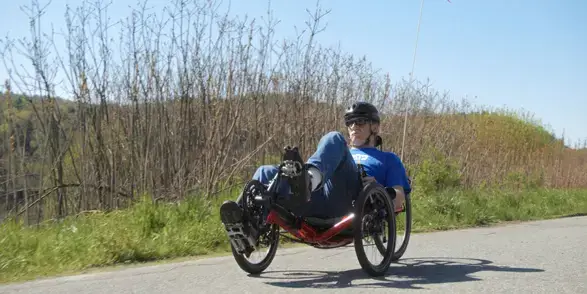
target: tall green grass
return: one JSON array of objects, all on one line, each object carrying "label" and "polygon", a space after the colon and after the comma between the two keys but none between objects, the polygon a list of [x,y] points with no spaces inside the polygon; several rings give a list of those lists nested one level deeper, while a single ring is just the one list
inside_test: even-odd
[{"label": "tall green grass", "polygon": [[214,252],[225,251],[229,248],[218,215],[219,201],[207,201],[197,197],[191,197],[180,203],[155,203],[146,197],[129,209],[116,211],[109,213],[92,213],[69,217],[60,222],[48,222],[35,227],[26,227],[16,222],[7,221],[0,225],[2,233],[0,240],[0,281],[8,281],[27,277],[79,270],[91,267],[112,265],[121,263],[151,261],[160,259],[208,254]]},{"label": "tall green grass", "polygon": [[415,231],[443,230],[467,227],[481,226],[510,221],[524,221],[544,219],[583,213],[587,213],[587,190],[558,190],[544,189],[510,190],[491,189],[481,190],[467,190],[450,189],[430,195],[412,195],[413,203],[413,227]]}]

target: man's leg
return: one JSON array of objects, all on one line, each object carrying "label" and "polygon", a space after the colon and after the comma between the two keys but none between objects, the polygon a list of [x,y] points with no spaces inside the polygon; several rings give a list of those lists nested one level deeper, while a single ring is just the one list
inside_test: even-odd
[{"label": "man's leg", "polygon": [[[278,172],[278,167],[275,165],[263,165],[258,167],[254,174],[252,178],[253,180],[257,180],[263,184],[268,185]],[[280,181],[280,186],[278,189],[279,195],[287,195],[290,193],[290,189],[286,181]],[[242,197],[242,193],[237,200],[240,206],[240,200]]]},{"label": "man's leg", "polygon": [[[348,212],[352,202],[352,198],[359,192],[360,186],[357,167],[351,155],[344,137],[340,132],[330,132],[322,137],[314,154],[310,157],[306,163],[307,168],[312,172],[312,169],[319,172],[318,178],[321,178],[322,185],[323,189],[317,189],[311,192],[310,202],[297,209],[300,213],[306,216],[329,217],[338,217],[344,215]],[[264,184],[268,184],[278,171],[276,166],[266,165],[258,168],[253,178],[259,180]],[[241,217],[237,220],[233,216],[222,220],[229,223],[240,222],[242,217],[239,207],[233,201],[226,201],[221,208],[221,216],[223,207],[225,207],[225,214],[229,216],[235,214]],[[290,195],[290,187],[286,181],[282,181],[280,187],[281,195]],[[315,186],[310,179],[309,185]],[[241,196],[236,200],[239,202]],[[305,174],[300,176],[305,178]],[[299,195],[301,191],[296,191]]]},{"label": "man's leg", "polygon": [[323,188],[313,192],[306,215],[326,218],[331,217],[339,217],[347,214],[351,206],[353,197],[359,193],[360,185],[357,167],[348,148],[347,144],[343,135],[339,132],[330,132],[321,138],[316,151],[307,161],[307,165],[318,169],[322,174],[323,184]]}]

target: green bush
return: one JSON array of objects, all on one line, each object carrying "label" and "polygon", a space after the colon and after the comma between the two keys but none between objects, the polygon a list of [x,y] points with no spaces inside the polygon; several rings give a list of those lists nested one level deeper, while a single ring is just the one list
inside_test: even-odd
[{"label": "green bush", "polygon": [[424,156],[422,160],[415,170],[414,184],[417,185],[417,189],[425,193],[437,192],[445,189],[458,187],[461,183],[461,176],[460,168],[457,162],[447,157],[439,151],[435,149],[430,149]]},{"label": "green bush", "polygon": [[545,185],[545,176],[543,171],[531,173],[523,171],[511,171],[505,176],[503,181],[502,188],[516,189],[534,189],[546,186]]}]

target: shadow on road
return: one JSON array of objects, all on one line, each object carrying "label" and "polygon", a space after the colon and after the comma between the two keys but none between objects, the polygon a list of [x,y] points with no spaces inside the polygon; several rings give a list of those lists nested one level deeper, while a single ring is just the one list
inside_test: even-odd
[{"label": "shadow on road", "polygon": [[518,273],[543,272],[543,269],[521,268],[492,265],[492,261],[479,259],[457,258],[416,258],[401,260],[397,263],[393,264],[385,277],[375,278],[369,276],[360,268],[340,272],[328,271],[269,271],[257,276],[252,276],[266,281],[268,285],[287,288],[334,288],[371,287],[383,287],[413,289],[424,289],[420,285],[476,281],[481,279],[469,275],[479,272],[503,272]]}]

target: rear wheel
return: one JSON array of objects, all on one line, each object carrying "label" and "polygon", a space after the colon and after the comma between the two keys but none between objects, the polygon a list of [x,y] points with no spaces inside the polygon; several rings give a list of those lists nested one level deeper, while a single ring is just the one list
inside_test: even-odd
[{"label": "rear wheel", "polygon": [[[387,194],[383,186],[373,181],[365,186],[355,203],[356,215],[354,221],[354,244],[356,255],[361,266],[370,276],[383,276],[387,271],[391,263],[395,247],[396,237],[396,222],[393,204]],[[368,256],[374,256],[378,254],[383,255],[382,260],[374,263],[369,260]],[[372,239],[374,244],[370,245],[363,244],[364,239]],[[367,255],[367,251],[374,252]]]},{"label": "rear wheel", "polygon": [[405,253],[409,243],[411,234],[412,216],[411,203],[410,194],[405,195],[405,199],[403,211],[396,214],[397,235],[396,240],[396,249],[394,253],[392,258],[394,262],[399,260],[403,255]]},{"label": "rear wheel", "polygon": [[[275,224],[267,224],[265,221],[269,209],[255,202],[254,197],[264,191],[265,187],[259,181],[253,180],[246,184],[242,194],[236,201],[243,209],[243,216],[245,225],[252,229],[252,233],[259,236],[255,238],[256,242],[252,252],[242,254],[237,251],[231,243],[232,253],[237,263],[241,269],[251,274],[258,274],[264,271],[270,265],[274,258],[279,244],[279,226]],[[264,258],[260,256],[259,261],[252,261],[251,256],[261,253],[263,248],[267,248]]]}]

